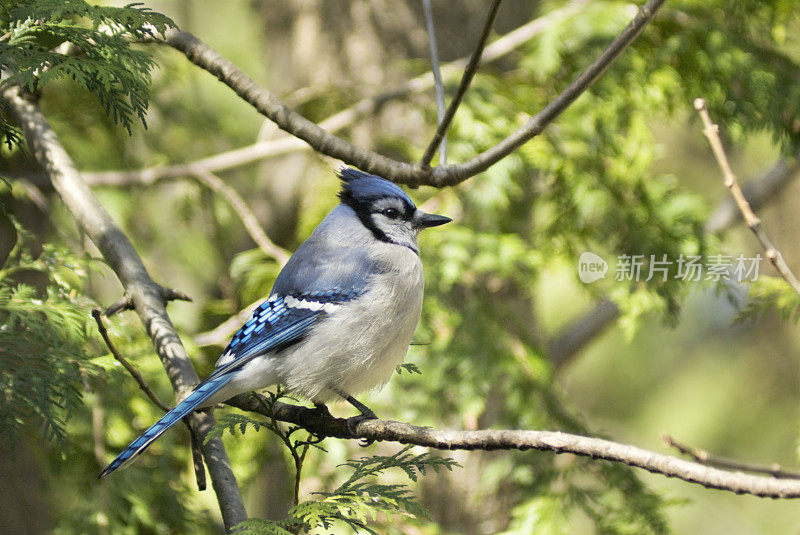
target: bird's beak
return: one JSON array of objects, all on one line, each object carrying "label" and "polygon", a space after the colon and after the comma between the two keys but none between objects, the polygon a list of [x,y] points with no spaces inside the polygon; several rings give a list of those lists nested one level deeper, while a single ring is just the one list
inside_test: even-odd
[{"label": "bird's beak", "polygon": [[413,219],[415,226],[420,229],[438,226],[445,224],[452,221],[452,219],[445,216],[434,214],[430,214],[420,211],[422,210],[417,210],[414,214]]}]

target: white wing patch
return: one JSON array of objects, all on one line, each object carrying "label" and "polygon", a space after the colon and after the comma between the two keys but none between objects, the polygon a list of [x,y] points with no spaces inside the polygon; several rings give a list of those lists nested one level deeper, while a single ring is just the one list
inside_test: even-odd
[{"label": "white wing patch", "polygon": [[332,312],[341,306],[340,304],[331,302],[324,303],[316,300],[299,299],[291,296],[285,296],[284,301],[285,305],[290,308],[305,309],[313,311],[317,311]]}]

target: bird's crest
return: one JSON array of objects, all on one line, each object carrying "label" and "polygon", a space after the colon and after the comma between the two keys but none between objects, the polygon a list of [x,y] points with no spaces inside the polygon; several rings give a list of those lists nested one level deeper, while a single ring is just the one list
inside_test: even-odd
[{"label": "bird's crest", "polygon": [[411,198],[397,185],[379,176],[368,174],[351,167],[343,167],[337,171],[337,175],[343,183],[338,196],[343,203],[351,205],[358,205],[386,197],[398,197],[411,206],[415,206]]}]

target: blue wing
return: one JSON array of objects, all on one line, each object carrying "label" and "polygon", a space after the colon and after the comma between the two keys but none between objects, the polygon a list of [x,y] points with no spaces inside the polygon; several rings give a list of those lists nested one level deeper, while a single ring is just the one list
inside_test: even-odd
[{"label": "blue wing", "polygon": [[[260,355],[285,348],[301,340],[320,315],[325,313],[321,303],[317,310],[308,308],[287,306],[283,297],[272,297],[258,308],[247,322],[234,336],[225,352],[221,365],[205,380],[196,386],[192,393],[138,437],[105,468],[99,476],[102,477],[131,462],[168,429],[199,406],[228,383],[247,362]],[[332,299],[342,300],[339,295],[331,295]],[[311,301],[289,298],[305,303]]]}]

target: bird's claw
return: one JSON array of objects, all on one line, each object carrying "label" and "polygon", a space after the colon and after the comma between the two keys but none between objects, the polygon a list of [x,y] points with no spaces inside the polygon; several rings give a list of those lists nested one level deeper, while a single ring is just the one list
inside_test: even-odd
[{"label": "bird's claw", "polygon": [[[370,411],[369,414],[361,414],[347,419],[346,424],[349,432],[354,435],[357,433],[357,428],[361,422],[374,419],[378,419],[376,415]],[[362,447],[367,447],[374,443],[374,439],[360,438],[358,444]]]}]

